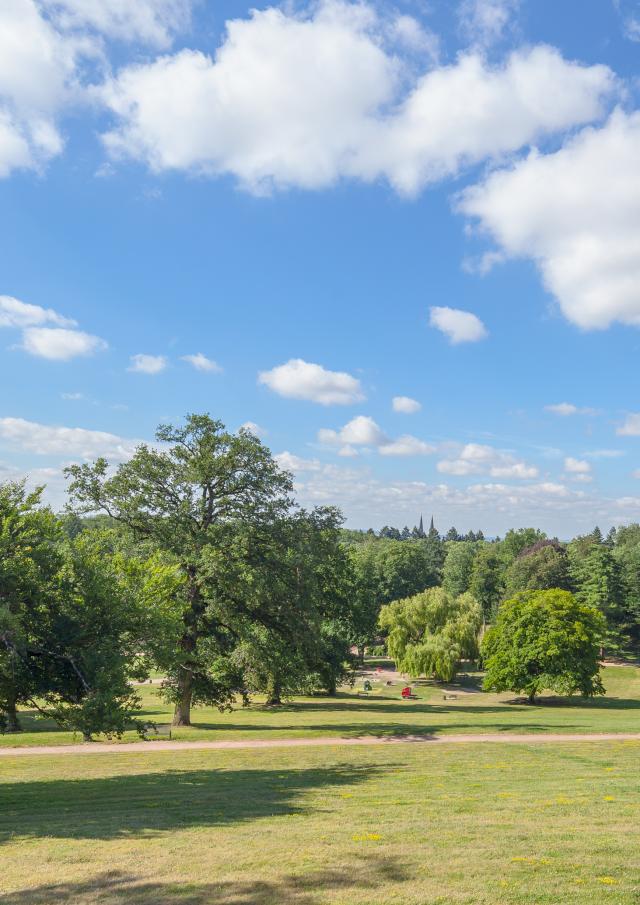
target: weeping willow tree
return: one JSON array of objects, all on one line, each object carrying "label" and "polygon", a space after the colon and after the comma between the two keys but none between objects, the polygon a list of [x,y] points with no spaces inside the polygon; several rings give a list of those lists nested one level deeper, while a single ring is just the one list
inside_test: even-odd
[{"label": "weeping willow tree", "polygon": [[412,676],[427,675],[442,681],[450,681],[454,679],[462,659],[475,659],[478,655],[478,638],[482,623],[482,610],[477,601],[468,593],[454,597],[442,588],[431,588],[411,597],[396,601],[382,608],[379,619],[380,628],[387,633],[387,648],[400,670]]}]

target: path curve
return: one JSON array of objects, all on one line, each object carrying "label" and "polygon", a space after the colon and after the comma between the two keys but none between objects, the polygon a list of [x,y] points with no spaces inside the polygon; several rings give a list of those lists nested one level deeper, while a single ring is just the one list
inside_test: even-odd
[{"label": "path curve", "polygon": [[374,737],[331,737],[206,741],[155,741],[124,743],[90,743],[50,746],[0,747],[0,757],[15,756],[127,753],[154,753],[160,751],[197,750],[221,750],[308,747],[353,746],[427,743],[439,745],[488,743],[529,744],[533,745],[555,743],[615,741],[631,741],[640,742],[640,733],[562,734],[495,734],[417,735]]}]

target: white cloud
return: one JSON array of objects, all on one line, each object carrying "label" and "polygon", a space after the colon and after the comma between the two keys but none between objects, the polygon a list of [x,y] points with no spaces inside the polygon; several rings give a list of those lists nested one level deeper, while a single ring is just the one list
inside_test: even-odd
[{"label": "white cloud", "polygon": [[[76,321],[65,317],[52,309],[26,303],[9,296],[0,296],[0,328],[14,328],[22,330],[22,342],[18,347],[35,356],[57,361],[66,361],[76,357],[85,357],[107,348],[107,343],[100,338],[73,328],[77,326]],[[54,327],[41,325],[54,324]]]},{"label": "white cloud", "polygon": [[155,171],[184,170],[213,176],[231,173],[246,189],[257,193],[292,187],[317,190],[345,178],[373,181],[384,178],[400,192],[413,195],[429,183],[457,173],[462,167],[519,149],[544,136],[592,121],[602,113],[603,102],[615,86],[611,71],[602,66],[588,67],[566,61],[555,49],[544,46],[516,51],[501,65],[493,67],[478,53],[463,54],[451,66],[430,67],[418,73],[396,45],[408,28],[389,28],[388,20],[370,5],[327,0],[301,14],[274,8],[252,11],[249,18],[228,21],[226,35],[214,58],[188,48],[154,61],[124,68],[101,88],[100,99],[114,114],[115,124],[103,138],[110,155],[142,160]]},{"label": "white cloud", "polygon": [[411,414],[418,412],[422,408],[421,403],[416,400],[406,396],[394,396],[392,402],[393,411],[398,413]]},{"label": "white cloud", "polygon": [[320,471],[323,467],[319,460],[315,459],[311,460],[300,457],[287,451],[284,451],[274,456],[274,457],[280,467],[284,470],[297,473]]},{"label": "white cloud", "polygon": [[223,369],[218,363],[199,352],[199,353],[182,356],[182,360],[187,362],[193,366],[197,370],[205,372],[210,372],[221,373]]},{"label": "white cloud", "polygon": [[480,474],[487,474],[494,478],[528,480],[536,478],[539,474],[537,467],[530,465],[514,457],[511,453],[484,444],[470,443],[457,448],[455,457],[450,457],[437,462],[437,470],[444,474],[459,476],[466,476]]},{"label": "white cloud", "polygon": [[85,459],[93,459],[104,455],[107,459],[121,461],[131,457],[139,441],[126,439],[107,432],[59,426],[52,426],[17,418],[6,417],[0,419],[0,440],[16,450],[44,455],[72,457],[76,456]]},{"label": "white cloud", "polygon": [[142,373],[150,375],[155,375],[165,370],[168,364],[166,357],[161,355],[153,355],[140,353],[130,357],[131,364],[128,370],[133,372]]},{"label": "white cloud", "polygon": [[589,407],[579,407],[571,403],[564,402],[556,404],[546,405],[544,410],[562,417],[566,417],[578,414],[592,416],[598,414],[597,410]]},{"label": "white cloud", "polygon": [[41,327],[28,327],[23,331],[21,348],[32,355],[55,361],[67,361],[77,357],[86,357],[107,348],[107,343],[99,337],[77,330],[63,328]]},{"label": "white cloud", "polygon": [[630,413],[623,424],[617,428],[616,433],[621,436],[640,436],[640,413]]},{"label": "white cloud", "polygon": [[467,342],[474,342],[484,339],[488,334],[483,322],[473,313],[448,307],[436,307],[430,307],[430,325],[447,335],[452,345]]},{"label": "white cloud", "polygon": [[566,472],[573,475],[584,474],[589,474],[591,470],[591,466],[589,462],[585,460],[581,460],[573,457],[566,457],[564,461],[564,467]]},{"label": "white cloud", "polygon": [[402,435],[399,437],[385,443],[379,447],[379,453],[383,456],[393,456],[404,457],[429,455],[435,452],[434,446],[411,435]]},{"label": "white cloud", "polygon": [[171,43],[174,33],[185,29],[190,23],[191,0],[40,0],[60,29],[89,27],[109,37],[127,41],[140,41],[165,48]]},{"label": "white cloud", "polygon": [[520,0],[463,0],[459,6],[458,15],[461,32],[474,44],[486,46],[496,43],[503,37],[515,13],[520,5]]},{"label": "white cloud", "polygon": [[378,446],[388,442],[388,438],[373,419],[368,416],[356,416],[339,431],[327,429],[321,429],[318,433],[319,442],[329,444],[334,443],[367,446]]},{"label": "white cloud", "polygon": [[70,102],[77,88],[76,79],[77,59],[80,53],[90,50],[89,42],[59,34],[52,25],[40,12],[34,0],[4,0],[0,5],[0,178],[5,177],[18,168],[38,169],[50,159],[61,152],[64,142],[56,120],[63,107]]},{"label": "white cloud", "polygon": [[267,371],[259,372],[258,382],[280,395],[288,398],[311,401],[324,405],[348,405],[365,399],[359,380],[345,372],[330,371],[318,364],[307,362],[301,359],[291,359],[286,363]]},{"label": "white cloud", "polygon": [[[620,521],[621,512],[614,501],[587,496],[583,489],[570,488],[559,482],[547,481],[515,485],[502,482],[475,483],[466,487],[454,487],[445,483],[430,484],[423,481],[392,480],[385,481],[373,476],[369,468],[322,463],[317,460],[303,460],[300,468],[293,467],[297,497],[304,506],[337,504],[344,510],[349,525],[363,528],[417,523],[421,511],[434,513],[437,527],[444,531],[451,523],[463,530],[482,527],[486,534],[502,533],[509,528],[530,525],[538,526],[553,535],[570,536],[590,530],[594,523],[607,524],[614,520]],[[639,498],[629,516],[638,518],[640,503]]]},{"label": "white cloud", "polygon": [[544,155],[534,152],[510,168],[494,172],[482,183],[464,192],[458,206],[463,213],[478,219],[483,229],[492,236],[506,255],[515,258],[529,258],[535,261],[546,287],[556,298],[563,314],[570,322],[584,329],[605,329],[615,321],[640,327],[640,181],[637,177],[637,167],[640,156],[640,112],[627,114],[618,109],[603,127],[585,129],[554,153]]},{"label": "white cloud", "polygon": [[241,429],[248,431],[258,438],[263,438],[267,436],[268,432],[267,430],[256,423],[252,421],[246,421],[241,425]]},{"label": "white cloud", "polygon": [[61,392],[61,399],[69,401],[82,401],[86,399],[86,395],[81,392]]},{"label": "white cloud", "polygon": [[436,451],[434,446],[410,435],[403,435],[395,439],[390,439],[370,416],[357,416],[338,431],[331,429],[319,429],[318,434],[318,439],[320,443],[331,446],[340,446],[339,455],[346,457],[355,457],[358,453],[357,448],[375,448],[382,456],[405,456],[428,455]]},{"label": "white cloud", "polygon": [[9,328],[22,328],[47,324],[53,324],[63,327],[69,327],[76,326],[76,322],[61,315],[52,309],[46,309],[36,305],[26,303],[10,296],[0,296],[0,327]]}]

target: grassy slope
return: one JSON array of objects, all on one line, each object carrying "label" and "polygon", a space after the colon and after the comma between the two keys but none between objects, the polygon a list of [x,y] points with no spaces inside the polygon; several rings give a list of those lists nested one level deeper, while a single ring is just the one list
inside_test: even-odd
[{"label": "grassy slope", "polygon": [[[602,671],[608,696],[590,701],[559,699],[536,706],[510,703],[514,696],[485,694],[477,691],[477,680],[472,676],[459,687],[457,700],[443,700],[443,689],[426,683],[417,688],[419,700],[406,702],[400,699],[400,683],[388,688],[374,681],[374,693],[365,699],[350,692],[343,692],[336,698],[297,698],[282,708],[269,709],[258,704],[246,709],[239,707],[230,713],[219,713],[216,709],[200,708],[194,710],[192,728],[174,731],[173,738],[247,739],[309,736],[313,735],[346,736],[456,732],[629,732],[640,731],[640,669],[632,666],[611,666]],[[73,734],[60,731],[51,723],[25,715],[23,721],[25,732],[19,735],[0,736],[0,746],[72,743]],[[141,689],[145,718],[161,723],[171,722],[171,709],[159,699],[157,687],[146,686]],[[131,732],[126,739],[136,738]]]},{"label": "grassy slope", "polygon": [[39,757],[0,760],[0,842],[3,866],[0,879],[2,905],[339,905],[558,905],[634,905],[640,896],[639,743],[605,742],[557,747],[469,745],[447,750],[404,745],[391,748],[185,752],[149,755],[68,756],[54,763]]}]

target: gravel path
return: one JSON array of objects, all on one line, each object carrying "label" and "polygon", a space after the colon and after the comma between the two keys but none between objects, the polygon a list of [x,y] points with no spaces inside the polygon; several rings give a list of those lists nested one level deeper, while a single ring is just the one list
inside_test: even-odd
[{"label": "gravel path", "polygon": [[91,743],[49,746],[0,747],[0,757],[16,756],[124,753],[153,753],[162,751],[215,750],[274,748],[353,746],[406,744],[425,744],[442,745],[492,743],[533,745],[583,742],[640,741],[640,733],[564,734],[517,734],[495,733],[491,734],[465,734],[370,737],[326,737],[252,740],[200,741],[156,741],[124,743]]}]

